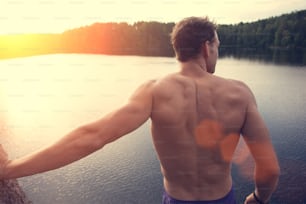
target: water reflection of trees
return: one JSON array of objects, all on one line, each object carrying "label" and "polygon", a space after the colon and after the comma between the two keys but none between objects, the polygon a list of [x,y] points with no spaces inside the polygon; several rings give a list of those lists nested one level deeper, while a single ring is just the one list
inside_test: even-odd
[{"label": "water reflection of trees", "polygon": [[252,48],[254,49],[240,48],[228,48],[221,47],[220,50],[220,58],[229,57],[231,57],[239,59],[246,59],[267,62],[265,63],[283,64],[287,64],[301,66],[305,66],[306,64],[306,51],[301,49],[290,49],[286,50],[276,49],[260,49]]}]

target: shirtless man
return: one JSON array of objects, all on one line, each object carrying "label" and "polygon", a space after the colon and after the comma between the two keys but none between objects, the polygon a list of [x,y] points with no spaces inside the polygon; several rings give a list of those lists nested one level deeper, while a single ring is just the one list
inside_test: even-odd
[{"label": "shirtless man", "polygon": [[218,55],[219,41],[215,25],[206,18],[191,17],[184,19],[175,26],[172,33],[171,39],[180,67],[179,72],[168,75],[158,80],[150,81],[139,87],[125,105],[94,122],[79,127],[54,144],[37,152],[16,160],[9,160],[4,150],[0,147],[0,179],[9,179],[27,176],[55,169],[71,163],[86,156],[136,129],[150,118],[152,123],[152,134],[155,147],[160,161],[164,182],[164,188],[163,203],[201,203],[224,203],[229,204],[236,203],[233,192],[231,173],[231,162],[232,156],[241,134],[249,149],[256,164],[254,177],[255,183],[255,190],[245,198],[245,203],[267,203],[276,187],[279,175],[279,165],[269,137],[268,130],[257,109],[255,99],[249,88],[241,82],[221,78],[213,75]]}]

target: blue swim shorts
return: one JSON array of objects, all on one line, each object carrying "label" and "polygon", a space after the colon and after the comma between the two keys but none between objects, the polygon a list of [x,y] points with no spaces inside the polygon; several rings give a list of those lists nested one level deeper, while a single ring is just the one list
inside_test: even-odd
[{"label": "blue swim shorts", "polygon": [[234,194],[233,187],[228,194],[222,198],[216,200],[194,201],[187,201],[179,200],[172,198],[164,189],[162,204],[236,204],[235,196]]}]

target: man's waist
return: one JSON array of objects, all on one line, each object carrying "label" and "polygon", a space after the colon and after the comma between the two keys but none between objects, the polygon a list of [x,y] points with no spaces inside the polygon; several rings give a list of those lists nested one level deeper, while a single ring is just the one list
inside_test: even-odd
[{"label": "man's waist", "polygon": [[170,182],[166,179],[164,179],[164,187],[166,192],[171,196],[179,200],[191,200],[189,201],[196,200],[214,200],[219,199],[223,197],[231,191],[232,187],[232,182],[231,178],[227,179],[223,179],[222,181],[217,181],[214,183],[210,181],[211,182],[205,182],[205,180],[199,183],[197,181],[197,183],[190,181],[189,183],[185,182],[179,182],[178,180],[174,182]]}]

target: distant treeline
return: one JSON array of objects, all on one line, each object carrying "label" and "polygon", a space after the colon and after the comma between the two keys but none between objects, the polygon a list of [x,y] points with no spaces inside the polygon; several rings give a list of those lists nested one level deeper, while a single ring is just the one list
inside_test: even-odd
[{"label": "distant treeline", "polygon": [[[170,41],[170,36],[174,23],[146,22],[138,22],[131,25],[126,23],[97,23],[87,26],[66,31],[60,34],[36,34],[18,35],[0,36],[0,58],[6,58],[32,55],[52,53],[88,53],[101,54],[124,55],[166,56],[175,56]],[[238,49],[242,48],[255,49],[300,49],[305,51],[306,47],[306,10],[295,12],[250,23],[242,23],[231,25],[219,25],[218,32],[221,43],[221,49]]]},{"label": "distant treeline", "polygon": [[92,25],[71,30],[65,32],[61,35],[62,45],[65,51],[69,52],[94,53],[125,55],[137,55],[160,56],[169,56],[173,55],[173,51],[170,42],[169,34],[171,33],[174,23],[144,22],[138,22],[131,25],[124,23],[96,23]]},{"label": "distant treeline", "polygon": [[285,49],[306,49],[306,9],[301,11],[295,12],[288,14],[282,15],[278,17],[273,17],[266,19],[250,23],[241,23],[234,25],[220,25],[218,31],[221,42],[223,47],[253,48],[266,49],[266,48]]}]

